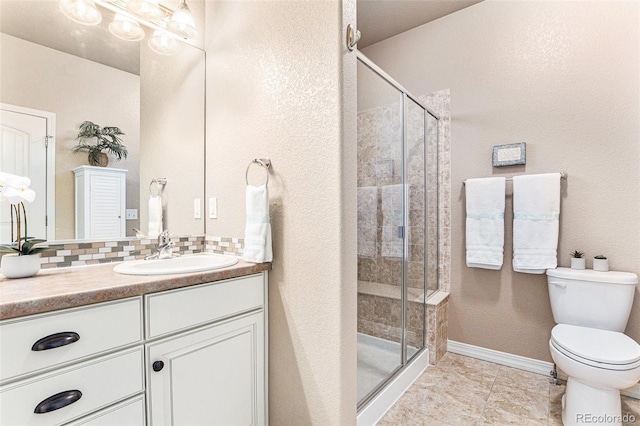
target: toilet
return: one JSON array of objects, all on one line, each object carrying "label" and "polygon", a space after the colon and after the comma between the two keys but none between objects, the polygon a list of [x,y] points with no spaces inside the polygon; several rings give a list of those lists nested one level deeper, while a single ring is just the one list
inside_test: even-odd
[{"label": "toilet", "polygon": [[630,315],[638,277],[634,273],[611,271],[607,272],[558,268],[547,271],[549,295],[554,319],[557,324],[552,330],[549,344],[551,355],[558,368],[568,376],[566,391],[562,399],[562,421],[565,426],[590,424],[621,425],[624,419],[621,411],[620,390],[634,386],[640,379],[640,345],[623,333]]}]

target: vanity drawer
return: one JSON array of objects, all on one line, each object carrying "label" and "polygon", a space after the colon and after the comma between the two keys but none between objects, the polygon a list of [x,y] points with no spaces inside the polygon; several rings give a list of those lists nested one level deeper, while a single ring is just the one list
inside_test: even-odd
[{"label": "vanity drawer", "polygon": [[68,424],[66,426],[144,426],[146,423],[144,395],[140,395],[131,399],[122,402]]},{"label": "vanity drawer", "polygon": [[153,294],[145,296],[147,309],[146,334],[147,338],[153,338],[196,326],[261,307],[264,305],[265,274],[215,282],[176,290]]},{"label": "vanity drawer", "polygon": [[[92,355],[142,341],[142,297],[118,301],[104,303],[84,307],[8,320],[0,322],[0,346],[2,350],[0,361],[0,384],[18,379],[21,375],[43,371]],[[42,343],[36,348],[38,341]]]},{"label": "vanity drawer", "polygon": [[[143,366],[143,349],[140,347],[99,358],[54,372],[11,384],[0,388],[0,425],[58,425],[78,418],[140,393],[144,391]],[[69,396],[73,391],[79,399],[58,409],[38,414],[34,412],[39,406],[42,410],[53,408],[54,404],[44,402],[48,399],[63,392]]]}]

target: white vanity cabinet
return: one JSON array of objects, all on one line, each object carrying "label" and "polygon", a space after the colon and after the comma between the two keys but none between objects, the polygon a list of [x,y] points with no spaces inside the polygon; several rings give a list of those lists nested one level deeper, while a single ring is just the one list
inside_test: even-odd
[{"label": "white vanity cabinet", "polygon": [[127,299],[8,320],[0,322],[0,375],[0,425],[56,425],[70,422],[109,407],[133,397],[144,398],[144,353],[142,327],[142,297]]},{"label": "white vanity cabinet", "polygon": [[0,321],[0,425],[81,425],[100,426],[185,425],[264,425],[268,423],[267,392],[267,271],[256,274],[202,284],[125,299]]},{"label": "white vanity cabinet", "polygon": [[223,281],[167,292],[147,295],[145,300],[148,332],[152,336],[164,336],[146,343],[147,396],[149,421],[150,425],[263,425],[267,423],[266,336],[265,320],[267,282],[266,272],[258,275]]},{"label": "white vanity cabinet", "polygon": [[91,166],[80,166],[73,169],[75,176],[75,225],[76,239],[116,239],[126,236],[126,176],[127,170],[121,169]]}]

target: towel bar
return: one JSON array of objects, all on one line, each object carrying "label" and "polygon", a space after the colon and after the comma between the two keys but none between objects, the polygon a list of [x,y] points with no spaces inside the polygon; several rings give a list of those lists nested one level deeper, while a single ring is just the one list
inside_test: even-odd
[{"label": "towel bar", "polygon": [[[561,179],[567,180],[568,178],[568,174],[565,172],[560,172]],[[509,177],[505,177],[505,180],[508,181],[512,181],[513,179],[513,177],[511,176]],[[463,185],[466,185],[466,180],[462,181]],[[493,176],[496,177],[501,177],[499,176]]]}]

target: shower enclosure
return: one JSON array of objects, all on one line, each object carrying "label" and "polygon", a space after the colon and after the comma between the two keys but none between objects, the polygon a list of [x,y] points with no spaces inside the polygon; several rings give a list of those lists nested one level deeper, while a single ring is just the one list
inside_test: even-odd
[{"label": "shower enclosure", "polygon": [[357,90],[357,144],[358,158],[357,181],[358,231],[358,408],[362,408],[415,357],[426,348],[426,297],[437,289],[438,244],[437,240],[438,186],[437,117],[370,60],[358,51]]}]

